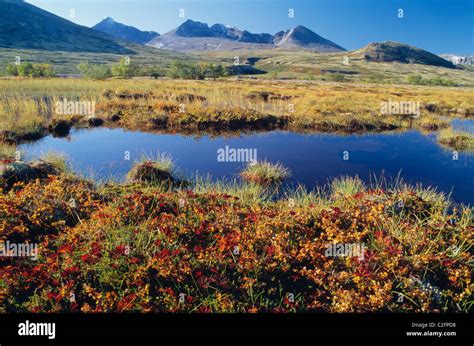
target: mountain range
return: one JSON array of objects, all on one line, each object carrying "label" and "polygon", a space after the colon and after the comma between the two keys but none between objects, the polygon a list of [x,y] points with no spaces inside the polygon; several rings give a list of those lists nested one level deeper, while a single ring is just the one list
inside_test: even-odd
[{"label": "mountain range", "polygon": [[[119,23],[108,17],[92,28],[82,26],[48,12],[21,0],[0,0],[0,48],[40,50],[54,52],[58,51],[124,54],[146,54],[157,59],[171,53],[175,58],[177,53],[164,51],[196,51],[215,50],[230,51],[238,49],[278,49],[294,51],[303,50],[317,52],[345,52],[344,48],[301,25],[285,31],[281,31],[273,35],[266,33],[254,33],[234,27],[221,24],[210,25],[192,20],[186,21],[176,28],[162,35],[152,31],[142,31],[134,27]],[[454,55],[445,55],[441,57],[419,48],[396,42],[378,42],[368,44],[366,47],[346,54],[358,55],[368,62],[393,62],[439,66],[449,68],[455,68],[457,64],[472,64],[472,56],[461,57]]]},{"label": "mountain range", "polygon": [[461,56],[453,54],[441,54],[440,57],[449,61],[450,61],[455,65],[474,65],[474,55]]},{"label": "mountain range", "polygon": [[187,20],[183,24],[172,30],[151,40],[147,45],[162,49],[168,49],[180,51],[220,50],[253,49],[259,48],[263,49],[276,48],[280,47],[288,49],[307,49],[319,52],[333,52],[344,51],[345,49],[331,41],[320,36],[309,29],[300,25],[292,29],[278,32],[274,35],[266,33],[254,33],[234,27],[217,24],[210,26],[208,24],[191,20]]},{"label": "mountain range", "polygon": [[125,25],[121,23],[115,21],[110,17],[109,16],[91,28],[92,29],[103,32],[107,34],[127,41],[134,42],[140,44],[146,44],[155,38],[160,35],[153,31],[142,31],[132,26]]},{"label": "mountain range", "polygon": [[[345,51],[345,49],[331,41],[320,36],[304,26],[299,25],[294,28],[271,35],[266,33],[257,34],[234,27],[217,24],[210,26],[208,24],[191,20],[188,20],[176,28],[162,35],[157,35],[146,45],[158,48],[179,51],[225,50],[246,49],[263,49],[280,48],[294,50],[299,50],[303,49],[318,52],[338,52]],[[366,61],[377,62],[395,62],[437,66],[449,68],[455,68],[454,62],[419,48],[396,42],[373,42],[355,52],[361,53]],[[459,58],[454,61],[466,61]],[[122,27],[131,28],[121,24]],[[116,23],[109,19],[108,21]]]}]

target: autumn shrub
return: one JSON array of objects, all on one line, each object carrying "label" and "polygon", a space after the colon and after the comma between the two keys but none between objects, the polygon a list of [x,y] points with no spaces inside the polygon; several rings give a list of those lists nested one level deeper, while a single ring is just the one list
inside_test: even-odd
[{"label": "autumn shrub", "polygon": [[[316,196],[302,198],[296,203],[282,200],[244,201],[236,195],[201,187],[199,192],[181,189],[165,190],[148,186],[120,185],[99,197],[87,183],[59,178],[18,186],[14,191],[0,197],[1,233],[3,238],[18,234],[29,237],[40,230],[54,232],[53,236],[30,238],[40,241],[40,255],[37,261],[4,258],[0,260],[0,276],[7,292],[4,311],[53,312],[305,312],[465,312],[472,308],[472,240],[474,228],[471,209],[450,206],[449,200],[407,185],[384,189],[370,187],[333,194],[322,201]],[[338,254],[328,255],[328,247],[336,244],[362,244],[365,251],[357,256]],[[72,210],[67,203],[72,197],[78,203]]]}]

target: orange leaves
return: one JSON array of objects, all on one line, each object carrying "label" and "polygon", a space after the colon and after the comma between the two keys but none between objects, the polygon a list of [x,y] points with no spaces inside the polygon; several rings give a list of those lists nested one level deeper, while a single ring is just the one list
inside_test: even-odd
[{"label": "orange leaves", "polygon": [[[0,237],[12,235],[42,240],[40,261],[33,265],[26,261],[4,262],[0,257],[0,273],[13,302],[11,308],[19,307],[27,311],[80,311],[84,312],[113,311],[189,312],[242,311],[252,312],[325,311],[331,312],[394,311],[431,311],[445,305],[453,311],[469,296],[471,284],[469,264],[473,256],[467,252],[454,256],[445,250],[457,246],[459,240],[468,237],[469,225],[463,229],[459,214],[450,214],[432,224],[414,222],[414,218],[399,218],[390,209],[398,197],[382,191],[361,192],[338,201],[326,208],[313,205],[288,207],[286,203],[245,204],[228,195],[182,191],[167,193],[151,190],[130,189],[111,198],[98,195],[87,183],[52,177],[49,181],[19,185],[7,194],[0,194]],[[328,256],[325,250],[329,244],[354,244],[364,244],[365,252],[362,258]],[[429,280],[443,292],[442,300],[424,292],[414,305],[409,299],[399,304],[393,291],[399,290],[412,299],[421,290],[416,281]],[[420,215],[424,213],[419,202],[413,210]],[[72,198],[76,201],[74,206],[67,202]],[[297,300],[289,301],[290,294]],[[72,303],[70,293],[76,296]]]},{"label": "orange leaves", "polygon": [[79,219],[86,217],[95,207],[92,202],[97,196],[88,183],[62,176],[60,177],[51,177],[44,182],[37,180],[28,184],[18,184],[6,194],[0,192],[0,239],[15,236],[19,236],[25,239],[33,240],[49,233],[58,233],[77,223]]}]

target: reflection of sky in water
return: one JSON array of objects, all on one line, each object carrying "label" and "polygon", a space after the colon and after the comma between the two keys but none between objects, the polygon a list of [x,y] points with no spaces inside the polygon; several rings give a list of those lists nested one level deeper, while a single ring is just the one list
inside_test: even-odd
[{"label": "reflection of sky in water", "polygon": [[474,120],[468,119],[462,119],[464,120],[458,119],[454,119],[451,123],[452,126],[454,130],[462,131],[467,132],[474,134]]},{"label": "reflection of sky in water", "polygon": [[[203,175],[211,174],[215,178],[235,178],[245,163],[223,163],[217,161],[217,150],[227,145],[231,148],[256,148],[259,160],[267,159],[272,162],[280,162],[292,170],[291,183],[301,183],[310,189],[317,184],[326,184],[330,178],[345,174],[356,175],[367,181],[375,174],[379,177],[383,173],[387,178],[394,177],[401,171],[405,181],[413,183],[421,182],[425,185],[433,185],[444,191],[449,192],[453,189],[453,197],[457,200],[474,204],[474,154],[460,153],[459,161],[452,160],[452,152],[437,145],[435,135],[425,136],[415,131],[392,134],[373,134],[342,136],[326,134],[317,134],[305,135],[279,131],[228,138],[221,137],[213,138],[205,137],[197,138],[175,135],[154,134],[116,129],[97,128],[89,130],[73,130],[69,139],[46,137],[34,143],[21,145],[28,158],[38,157],[49,151],[63,152],[69,157],[75,170],[89,176],[102,179],[123,178],[132,165],[134,160],[138,160],[143,154],[154,155],[158,152],[171,154],[178,168],[189,175],[196,173]],[[131,161],[124,161],[124,151],[131,152]],[[349,160],[343,160],[343,151],[349,151]]]}]

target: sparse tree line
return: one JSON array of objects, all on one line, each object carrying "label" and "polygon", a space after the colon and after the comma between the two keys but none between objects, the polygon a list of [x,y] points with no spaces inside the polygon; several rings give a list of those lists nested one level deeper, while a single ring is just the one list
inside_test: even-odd
[{"label": "sparse tree line", "polygon": [[128,59],[122,58],[119,63],[111,66],[100,64],[80,63],[78,67],[84,77],[92,79],[104,79],[112,77],[125,78],[130,78],[140,76],[147,76],[156,78],[164,76],[179,79],[195,79],[216,78],[229,75],[227,71],[222,65],[206,64],[193,64],[178,62],[173,62],[169,69],[165,72],[164,70],[151,67],[139,67],[129,61]]},{"label": "sparse tree line", "polygon": [[221,65],[207,64],[190,64],[179,62],[174,62],[169,70],[167,75],[171,78],[180,79],[198,79],[213,78],[217,78],[229,75],[229,71]]},{"label": "sparse tree line", "polygon": [[[113,77],[120,78],[129,78],[143,76],[152,77],[156,78],[166,76],[177,79],[194,79],[217,78],[229,75],[229,71],[223,65],[207,64],[195,64],[179,62],[173,62],[167,71],[163,69],[155,67],[140,67],[133,63],[126,57],[122,57],[118,63],[111,65],[86,62],[80,63],[77,67],[84,78],[96,80],[102,80]],[[5,71],[7,75],[14,76],[38,78],[43,77],[53,77],[57,76],[50,64],[36,64],[29,62],[24,62],[18,65],[10,63],[6,65]]]},{"label": "sparse tree line", "polygon": [[101,80],[113,77],[120,78],[129,78],[141,76],[145,76],[157,78],[166,75],[162,69],[155,67],[140,67],[130,61],[130,59],[126,57],[122,57],[117,64],[110,65],[102,64],[95,64],[88,62],[81,63],[77,66],[83,77],[95,80]]},{"label": "sparse tree line", "polygon": [[30,77],[36,78],[45,77],[55,77],[55,72],[49,64],[34,64],[30,62],[23,62],[25,63],[18,64],[8,63],[6,66],[6,71],[7,75],[13,76]]}]

